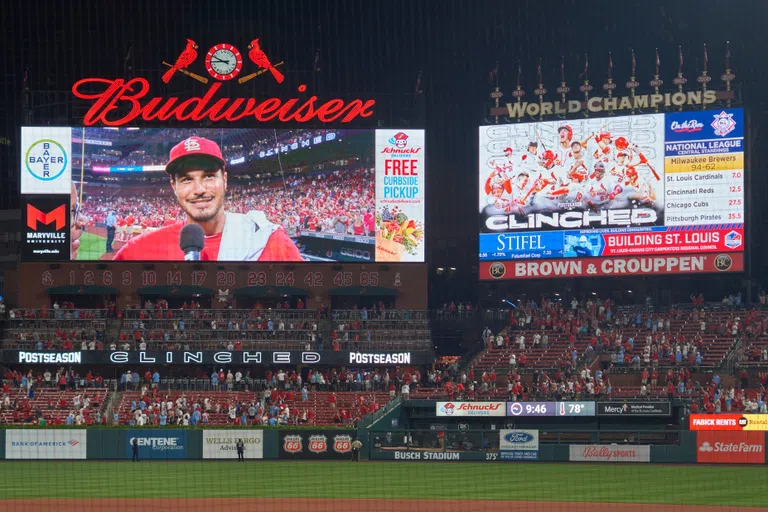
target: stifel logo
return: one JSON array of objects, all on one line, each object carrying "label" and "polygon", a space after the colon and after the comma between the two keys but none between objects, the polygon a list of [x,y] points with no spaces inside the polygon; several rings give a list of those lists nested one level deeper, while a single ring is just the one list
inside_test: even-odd
[{"label": "stifel logo", "polygon": [[32,205],[28,203],[27,208],[27,227],[33,230],[37,231],[39,222],[45,225],[55,223],[54,227],[57,231],[62,229],[66,226],[67,208],[65,204],[62,205],[47,213],[43,212]]}]

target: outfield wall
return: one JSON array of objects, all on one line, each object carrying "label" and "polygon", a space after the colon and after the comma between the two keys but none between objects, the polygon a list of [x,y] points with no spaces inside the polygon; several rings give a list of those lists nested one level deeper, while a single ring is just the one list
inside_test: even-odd
[{"label": "outfield wall", "polygon": [[679,431],[679,444],[659,445],[600,442],[600,432],[591,433],[588,443],[539,443],[539,430],[527,429],[509,429],[443,434],[437,442],[421,443],[418,431],[360,432],[350,429],[248,429],[244,428],[202,429],[147,428],[141,429],[109,428],[19,428],[0,430],[0,460],[130,460],[132,456],[132,441],[138,440],[140,460],[219,460],[236,459],[235,441],[244,439],[246,459],[344,460],[351,458],[351,442],[357,438],[364,444],[360,458],[387,461],[434,461],[438,462],[459,461],[487,462],[508,461],[577,462],[748,464],[767,464],[768,432],[707,431],[703,432]]}]

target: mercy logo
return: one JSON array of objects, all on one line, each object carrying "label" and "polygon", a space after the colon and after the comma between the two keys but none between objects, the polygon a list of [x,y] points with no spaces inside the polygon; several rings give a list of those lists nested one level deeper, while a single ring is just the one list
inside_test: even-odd
[{"label": "mercy logo", "polygon": [[67,168],[68,156],[63,146],[55,140],[49,139],[43,139],[35,142],[29,146],[25,156],[25,166],[29,173],[35,178],[42,181],[50,181],[54,180],[63,174]]}]

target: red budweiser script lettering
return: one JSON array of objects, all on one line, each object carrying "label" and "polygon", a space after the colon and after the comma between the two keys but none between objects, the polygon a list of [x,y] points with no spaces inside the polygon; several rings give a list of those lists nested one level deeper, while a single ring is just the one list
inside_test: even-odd
[{"label": "red budweiser script lettering", "polygon": [[[283,101],[278,98],[270,98],[260,101],[254,98],[214,98],[222,84],[214,83],[203,97],[194,97],[183,100],[177,97],[162,98],[158,97],[150,98],[150,84],[145,78],[135,78],[128,81],[121,79],[86,78],[75,83],[71,90],[77,98],[94,101],[84,118],[85,125],[122,126],[138,119],[145,121],[166,121],[173,118],[179,121],[199,121],[207,119],[213,122],[225,121],[232,122],[249,118],[262,122],[272,121],[304,123],[314,119],[324,123],[337,121],[341,123],[347,123],[357,118],[372,117],[375,100],[363,100],[357,99],[347,102],[341,99],[331,99],[319,105],[317,96],[312,96],[302,102],[297,97]],[[308,88],[301,84],[297,89],[301,94]]]}]

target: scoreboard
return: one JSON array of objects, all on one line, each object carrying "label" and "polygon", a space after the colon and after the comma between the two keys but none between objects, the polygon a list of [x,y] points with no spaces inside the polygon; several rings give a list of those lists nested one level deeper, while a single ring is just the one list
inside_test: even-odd
[{"label": "scoreboard", "polygon": [[511,279],[581,276],[735,272],[743,270],[745,207],[744,113],[742,109],[723,109],[521,124],[480,127],[479,184],[479,254],[481,279]]}]

